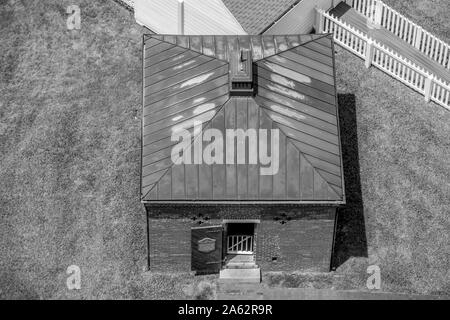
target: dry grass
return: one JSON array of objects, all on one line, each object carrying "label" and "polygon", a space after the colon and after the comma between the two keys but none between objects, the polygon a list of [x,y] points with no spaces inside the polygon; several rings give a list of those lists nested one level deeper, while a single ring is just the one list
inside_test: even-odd
[{"label": "dry grass", "polygon": [[[140,109],[141,73],[140,51],[142,29],[135,23],[131,14],[110,0],[97,1],[79,0],[12,1],[0,0],[0,165],[0,298],[137,298],[193,298],[208,290],[208,297],[216,293],[197,285],[202,280],[214,282],[214,278],[194,277],[190,275],[156,275],[142,272],[146,263],[145,216],[139,200]],[[358,140],[363,206],[370,258],[344,260],[337,273],[347,275],[357,272],[362,280],[365,276],[365,264],[374,263],[381,265],[383,281],[389,289],[431,293],[448,291],[449,209],[449,160],[450,113],[433,104],[425,104],[421,96],[375,69],[365,70],[362,61],[339,49],[337,60],[340,93],[355,93]],[[65,9],[70,4],[79,4],[82,11],[82,31],[67,31]],[[65,269],[72,264],[80,265],[82,273],[82,290],[67,291]],[[351,253],[357,234],[344,225],[340,232],[341,249]],[[365,285],[363,280],[347,285],[352,288]]]},{"label": "dry grass", "polygon": [[[450,225],[450,194],[449,190],[450,174],[449,152],[450,148],[450,112],[434,103],[425,103],[422,96],[375,68],[365,69],[361,60],[339,47],[337,57],[338,92],[353,93],[356,97],[356,112],[360,171],[363,207],[367,237],[369,259],[368,264],[379,264],[386,285],[407,288],[417,293],[450,292],[449,271]],[[352,242],[351,236],[347,241]]]},{"label": "dry grass", "polygon": [[[125,285],[143,270],[146,255],[145,218],[139,198],[140,119],[135,117],[140,109],[141,60],[140,55],[142,29],[134,23],[132,15],[112,1],[49,1],[2,1],[1,9],[0,57],[1,61],[0,144],[1,241],[0,262],[2,296],[38,298],[69,297],[127,297]],[[73,263],[81,267],[83,289],[79,292],[70,292],[65,288],[66,268]],[[66,25],[66,6],[79,3],[82,11],[82,30],[68,31]]]}]

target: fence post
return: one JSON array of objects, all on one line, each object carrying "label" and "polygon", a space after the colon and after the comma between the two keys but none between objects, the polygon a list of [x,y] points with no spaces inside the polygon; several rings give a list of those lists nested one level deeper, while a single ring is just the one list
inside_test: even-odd
[{"label": "fence post", "polygon": [[365,59],[365,64],[366,68],[369,68],[371,66],[372,62],[373,55],[374,49],[373,41],[370,39],[369,39],[366,44]]},{"label": "fence post", "polygon": [[315,9],[315,23],[314,28],[317,34],[323,33],[323,23],[324,19],[322,10],[320,9],[316,6]]},{"label": "fence post", "polygon": [[375,2],[375,6],[374,23],[375,23],[377,27],[381,27],[382,13],[382,5],[381,1],[377,1]]},{"label": "fence post", "polygon": [[422,28],[418,26],[417,28],[416,26],[416,31],[415,35],[414,46],[416,49],[420,50],[421,41],[422,35]]},{"label": "fence post", "polygon": [[427,75],[429,76],[425,79],[424,88],[424,93],[425,101],[428,102],[430,101],[432,85],[433,80],[433,76],[431,75]]},{"label": "fence post", "polygon": [[184,0],[178,0],[178,19],[177,23],[178,29],[178,34],[183,35],[184,35],[185,14],[184,9]]}]

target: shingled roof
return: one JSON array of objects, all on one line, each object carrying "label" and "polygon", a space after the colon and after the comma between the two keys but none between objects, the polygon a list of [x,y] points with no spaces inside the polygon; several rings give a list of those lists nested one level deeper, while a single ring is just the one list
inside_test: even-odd
[{"label": "shingled roof", "polygon": [[[204,202],[258,202],[271,201],[306,203],[345,202],[334,70],[333,41],[331,35],[247,36],[192,36],[144,35],[142,154],[141,200],[146,203],[199,201]],[[194,121],[201,121],[205,126],[201,129],[214,128],[223,131],[237,128],[280,129],[280,164],[277,174],[265,176],[259,174],[259,165],[225,164],[173,164],[170,151],[177,142],[171,141],[171,131],[182,128],[192,132],[195,141]],[[229,59],[231,52],[250,50],[252,54],[256,92],[255,96],[235,97],[230,95],[229,82]]]},{"label": "shingled roof", "polygon": [[286,13],[292,6],[300,2],[302,0],[222,0],[225,5],[235,17],[248,34],[260,34],[265,30],[273,23]]}]

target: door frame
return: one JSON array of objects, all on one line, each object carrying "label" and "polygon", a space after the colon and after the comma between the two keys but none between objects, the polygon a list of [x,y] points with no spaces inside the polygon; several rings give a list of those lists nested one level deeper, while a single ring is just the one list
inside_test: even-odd
[{"label": "door frame", "polygon": [[257,224],[261,223],[261,220],[259,219],[223,219],[222,224],[233,223],[252,223]]},{"label": "door frame", "polygon": [[[223,254],[222,259],[223,257],[223,261],[226,261],[226,258],[228,254],[227,252],[227,248],[228,240],[227,242],[228,232],[228,224],[233,223],[250,223],[254,224],[253,241],[253,254],[255,262],[256,264],[256,257],[257,239],[257,235],[259,226],[262,220],[258,219],[247,219],[243,218],[245,219],[224,219],[222,220],[223,230],[223,244],[224,244],[222,252]],[[221,266],[224,267],[226,263],[225,263]]]}]

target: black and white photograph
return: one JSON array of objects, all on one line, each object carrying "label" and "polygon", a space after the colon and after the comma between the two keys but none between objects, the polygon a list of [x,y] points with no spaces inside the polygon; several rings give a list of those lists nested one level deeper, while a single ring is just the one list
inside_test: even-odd
[{"label": "black and white photograph", "polygon": [[[184,319],[225,318],[235,316],[255,319],[267,317],[284,319],[282,311],[299,309],[297,300],[450,300],[450,1],[441,0],[0,0],[0,300],[167,300],[164,313]],[[282,309],[279,300],[289,300]]]}]

